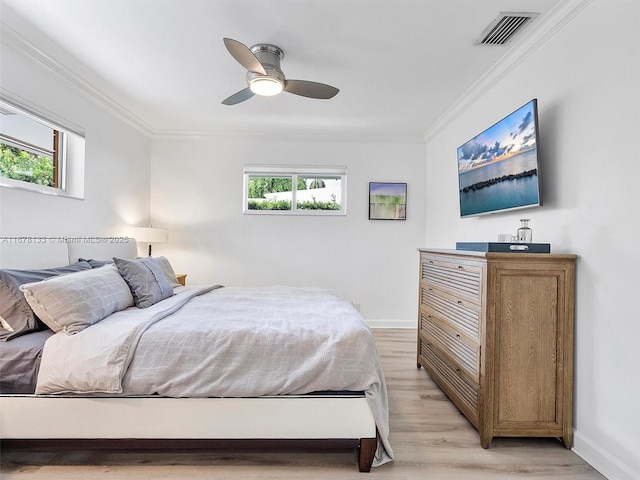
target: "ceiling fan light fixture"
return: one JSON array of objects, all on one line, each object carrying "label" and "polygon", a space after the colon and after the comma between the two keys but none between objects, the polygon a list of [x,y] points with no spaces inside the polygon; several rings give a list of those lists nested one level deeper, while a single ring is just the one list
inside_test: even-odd
[{"label": "ceiling fan light fixture", "polygon": [[331,99],[340,91],[336,88],[325,84],[303,80],[287,80],[280,67],[281,61],[284,57],[284,53],[279,47],[269,44],[256,44],[250,48],[238,41],[224,37],[223,41],[227,49],[233,58],[247,70],[246,81],[248,86],[223,100],[222,105],[235,105],[251,98],[255,95],[264,96],[275,96],[283,91],[303,97],[319,99]]},{"label": "ceiling fan light fixture", "polygon": [[278,94],[282,92],[284,87],[283,83],[278,79],[266,76],[262,77],[257,77],[250,80],[249,85],[250,89],[254,94],[264,96],[273,96]]}]

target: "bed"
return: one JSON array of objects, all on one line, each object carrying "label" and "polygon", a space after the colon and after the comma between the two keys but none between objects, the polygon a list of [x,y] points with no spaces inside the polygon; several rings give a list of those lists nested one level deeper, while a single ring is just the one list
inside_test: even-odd
[{"label": "bed", "polygon": [[[5,329],[0,348],[2,379],[0,386],[0,433],[3,448],[123,448],[200,449],[259,447],[320,449],[354,447],[359,470],[364,472],[393,460],[389,440],[387,391],[372,333],[353,306],[336,292],[324,289],[284,287],[242,288],[216,285],[178,286],[167,259],[138,259],[135,240],[119,238],[44,239],[32,240],[4,239],[0,244],[0,273],[52,269],[46,278],[21,284],[21,292],[39,319],[32,332],[14,336]],[[163,287],[158,268],[166,274],[172,291]],[[17,363],[28,370],[10,374]],[[129,299],[120,282],[124,281],[133,300]],[[76,270],[58,273],[62,266]],[[104,263],[116,257],[116,264]]]}]

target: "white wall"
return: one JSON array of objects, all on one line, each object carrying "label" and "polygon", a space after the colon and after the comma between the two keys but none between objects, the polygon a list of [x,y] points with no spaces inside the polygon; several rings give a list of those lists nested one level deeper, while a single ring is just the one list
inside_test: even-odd
[{"label": "white wall", "polygon": [[[640,376],[640,318],[636,301],[640,264],[637,246],[640,230],[638,215],[640,200],[637,146],[640,129],[640,50],[640,2],[633,0],[596,0],[478,100],[468,105],[462,113],[429,138],[427,148],[427,179],[426,246],[453,248],[456,241],[497,241],[498,233],[515,233],[520,217],[531,218],[534,241],[551,243],[553,252],[578,254],[576,289],[575,394],[575,451],[612,479],[640,478]],[[533,97],[538,97],[544,207],[469,219],[459,219],[457,196],[456,147]]]},{"label": "white wall", "polygon": [[84,200],[60,197],[2,187],[0,191],[0,236],[72,236],[121,235],[125,233],[127,225],[146,224],[149,214],[149,169],[150,139],[103,110],[51,68],[45,68],[35,50],[31,55],[16,50],[15,41],[7,43],[8,35],[2,35],[0,86],[4,96],[22,101],[29,107],[51,115],[50,119],[63,121],[83,128],[86,133],[85,179]]},{"label": "white wall", "polygon": [[[154,253],[167,255],[178,270],[187,274],[189,283],[217,282],[226,285],[270,285],[274,284],[333,287],[360,304],[363,316],[373,325],[382,320],[415,327],[417,312],[417,248],[422,245],[424,228],[424,179],[425,171],[424,145],[340,143],[219,137],[197,140],[157,140],[153,143],[151,167],[151,214],[154,226],[170,228],[169,244],[154,246]],[[347,165],[347,216],[302,216],[242,215],[244,163],[331,165]],[[407,221],[368,221],[368,185],[370,181],[408,182]]]}]

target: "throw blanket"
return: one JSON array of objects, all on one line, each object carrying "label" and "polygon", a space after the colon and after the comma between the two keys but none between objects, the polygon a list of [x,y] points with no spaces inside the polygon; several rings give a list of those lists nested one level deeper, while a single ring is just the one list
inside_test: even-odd
[{"label": "throw blanket", "polygon": [[371,331],[353,306],[338,294],[323,289],[282,287],[242,288],[206,286],[180,288],[180,293],[145,309],[131,308],[115,313],[98,323],[74,335],[59,333],[51,337],[44,346],[36,394],[72,393],[77,394],[142,395],[156,394],[172,397],[252,397],[270,395],[300,394],[329,390],[364,391],[375,418],[381,441],[374,462],[376,466],[392,460],[392,451],[388,442],[388,404],[386,387],[379,357]]}]

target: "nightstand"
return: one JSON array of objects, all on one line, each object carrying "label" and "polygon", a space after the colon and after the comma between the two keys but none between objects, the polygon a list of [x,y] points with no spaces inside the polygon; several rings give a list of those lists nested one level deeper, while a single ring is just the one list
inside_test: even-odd
[{"label": "nightstand", "polygon": [[186,278],[187,274],[176,274],[177,281],[183,286],[185,286],[186,282]]}]

